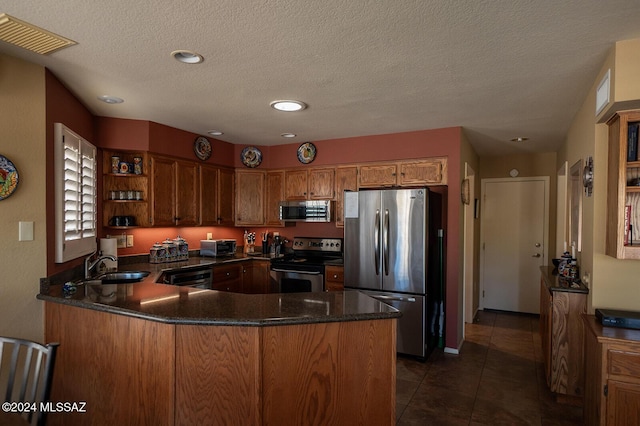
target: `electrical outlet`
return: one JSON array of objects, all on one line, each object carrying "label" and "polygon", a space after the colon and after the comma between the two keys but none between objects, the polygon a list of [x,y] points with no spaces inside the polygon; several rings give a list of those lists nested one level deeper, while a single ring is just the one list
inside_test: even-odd
[{"label": "electrical outlet", "polygon": [[126,248],[126,235],[123,234],[116,237],[117,239],[117,248]]},{"label": "electrical outlet", "polygon": [[134,243],[134,236],[132,235],[127,235],[126,238],[126,246],[129,247],[133,247]]},{"label": "electrical outlet", "polygon": [[207,241],[208,240],[212,240],[212,233],[210,232],[206,234]]}]

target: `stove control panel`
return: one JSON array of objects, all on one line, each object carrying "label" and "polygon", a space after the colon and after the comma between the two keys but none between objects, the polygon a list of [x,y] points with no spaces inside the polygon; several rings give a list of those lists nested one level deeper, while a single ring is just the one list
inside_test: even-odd
[{"label": "stove control panel", "polygon": [[293,246],[294,251],[310,251],[327,252],[342,253],[342,238],[323,238],[301,237],[294,237]]}]

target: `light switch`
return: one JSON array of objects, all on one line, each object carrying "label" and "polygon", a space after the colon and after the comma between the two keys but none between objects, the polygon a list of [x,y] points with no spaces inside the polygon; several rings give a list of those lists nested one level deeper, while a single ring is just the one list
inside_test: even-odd
[{"label": "light switch", "polygon": [[134,245],[134,236],[132,235],[127,235],[126,239],[127,237],[126,243],[127,247],[133,247]]},{"label": "light switch", "polygon": [[19,221],[19,241],[34,241],[34,222]]}]

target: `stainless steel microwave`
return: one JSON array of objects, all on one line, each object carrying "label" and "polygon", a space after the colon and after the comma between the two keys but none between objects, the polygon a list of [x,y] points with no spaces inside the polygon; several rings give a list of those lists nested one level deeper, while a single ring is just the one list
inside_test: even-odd
[{"label": "stainless steel microwave", "polygon": [[287,222],[330,222],[331,218],[332,202],[328,200],[309,200],[307,201],[286,201],[280,202],[280,220]]},{"label": "stainless steel microwave", "polygon": [[225,256],[231,256],[235,254],[236,250],[236,239],[220,239],[218,240],[201,240],[201,244],[200,253],[201,256],[210,256],[214,257]]}]

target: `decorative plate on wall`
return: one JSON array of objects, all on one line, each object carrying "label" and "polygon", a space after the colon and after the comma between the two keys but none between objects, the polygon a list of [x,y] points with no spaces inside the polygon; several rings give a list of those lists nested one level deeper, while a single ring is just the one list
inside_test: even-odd
[{"label": "decorative plate on wall", "polygon": [[17,188],[19,181],[18,171],[13,163],[9,159],[2,155],[0,155],[0,201],[5,199],[14,193]]},{"label": "decorative plate on wall", "polygon": [[254,168],[261,164],[262,160],[262,155],[261,151],[257,148],[253,146],[245,147],[241,153],[241,160],[244,165],[251,168]]},{"label": "decorative plate on wall", "polygon": [[206,161],[211,156],[212,150],[211,144],[209,140],[202,136],[200,136],[195,139],[194,143],[194,147],[193,147],[195,155],[201,160]]},{"label": "decorative plate on wall", "polygon": [[310,142],[307,142],[300,145],[297,151],[297,155],[298,159],[301,163],[306,164],[310,163],[314,160],[316,153],[316,148],[314,144]]}]

